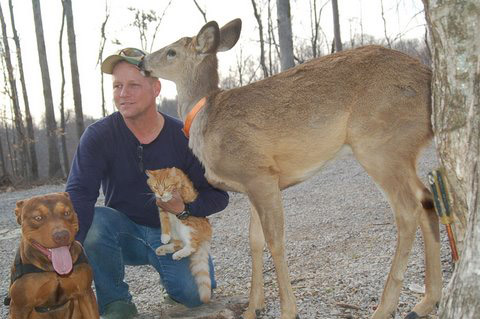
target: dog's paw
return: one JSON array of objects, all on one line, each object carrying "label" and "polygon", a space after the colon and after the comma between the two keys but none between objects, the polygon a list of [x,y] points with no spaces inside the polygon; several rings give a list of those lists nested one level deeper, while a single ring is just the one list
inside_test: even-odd
[{"label": "dog's paw", "polygon": [[166,244],[170,242],[171,238],[171,236],[167,234],[162,234],[161,236],[161,240],[162,244]]}]

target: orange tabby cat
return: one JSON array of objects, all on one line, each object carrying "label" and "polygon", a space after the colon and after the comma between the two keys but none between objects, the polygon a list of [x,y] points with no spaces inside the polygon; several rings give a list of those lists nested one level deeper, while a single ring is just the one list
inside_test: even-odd
[{"label": "orange tabby cat", "polygon": [[[191,216],[183,220],[178,219],[174,214],[163,211],[159,207],[159,212],[161,228],[161,241],[163,245],[157,248],[156,255],[164,255],[168,253],[173,253],[172,259],[177,260],[190,256],[190,268],[197,284],[199,291],[200,299],[205,303],[210,301],[211,295],[211,283],[208,264],[211,238],[212,234],[211,226],[207,218]],[[194,201],[198,195],[192,183],[183,171],[175,167],[163,169],[146,171],[148,178],[147,182],[157,198],[163,201],[169,201],[172,197],[172,191],[178,190],[184,202],[189,203]]]}]

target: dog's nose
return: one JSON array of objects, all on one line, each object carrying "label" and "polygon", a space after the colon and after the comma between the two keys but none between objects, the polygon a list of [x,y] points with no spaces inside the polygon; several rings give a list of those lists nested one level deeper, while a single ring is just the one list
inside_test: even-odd
[{"label": "dog's nose", "polygon": [[66,230],[60,230],[62,231],[58,231],[53,234],[53,239],[58,245],[65,246],[69,244],[70,237],[70,233]]}]

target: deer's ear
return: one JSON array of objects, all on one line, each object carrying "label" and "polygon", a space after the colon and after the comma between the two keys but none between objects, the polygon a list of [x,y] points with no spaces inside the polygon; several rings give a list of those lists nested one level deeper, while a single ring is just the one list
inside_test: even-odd
[{"label": "deer's ear", "polygon": [[200,54],[208,54],[217,52],[217,50],[220,40],[220,33],[218,25],[215,21],[211,21],[204,25],[197,35],[194,40],[195,46],[195,50]]},{"label": "deer's ear", "polygon": [[224,25],[220,30],[220,42],[216,51],[221,52],[229,50],[236,44],[240,36],[242,25],[241,19],[235,19]]}]

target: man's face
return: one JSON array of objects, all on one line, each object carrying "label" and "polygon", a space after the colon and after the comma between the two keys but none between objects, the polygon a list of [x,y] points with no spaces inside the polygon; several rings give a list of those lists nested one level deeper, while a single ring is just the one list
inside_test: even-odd
[{"label": "man's face", "polygon": [[149,111],[157,109],[155,100],[160,92],[160,83],[157,79],[145,77],[141,74],[138,68],[131,64],[126,62],[119,62],[114,68],[112,73],[113,87],[113,94],[116,107],[125,119],[135,119]]}]

